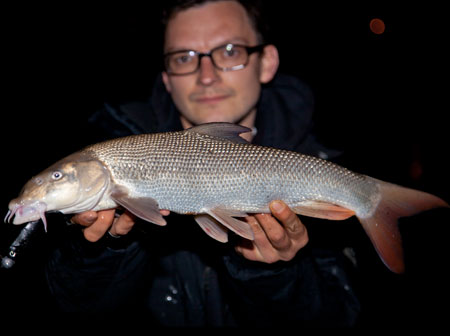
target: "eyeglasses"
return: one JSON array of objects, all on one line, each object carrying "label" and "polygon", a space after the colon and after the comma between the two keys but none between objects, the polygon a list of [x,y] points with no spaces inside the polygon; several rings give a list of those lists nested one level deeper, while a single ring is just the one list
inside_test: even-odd
[{"label": "eyeglasses", "polygon": [[202,57],[206,56],[210,57],[213,65],[218,69],[222,71],[233,71],[242,69],[246,67],[249,61],[249,56],[253,53],[262,51],[265,45],[259,45],[251,47],[230,43],[213,49],[208,53],[202,53],[192,50],[181,50],[168,53],[164,55],[165,69],[169,75],[186,75],[194,73],[199,69]]}]

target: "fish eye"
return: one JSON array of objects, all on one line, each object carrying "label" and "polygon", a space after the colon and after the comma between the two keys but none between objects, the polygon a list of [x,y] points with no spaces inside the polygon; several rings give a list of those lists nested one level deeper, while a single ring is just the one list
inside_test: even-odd
[{"label": "fish eye", "polygon": [[53,180],[58,180],[62,178],[63,176],[63,175],[60,171],[56,171],[54,172],[53,172],[51,176]]}]

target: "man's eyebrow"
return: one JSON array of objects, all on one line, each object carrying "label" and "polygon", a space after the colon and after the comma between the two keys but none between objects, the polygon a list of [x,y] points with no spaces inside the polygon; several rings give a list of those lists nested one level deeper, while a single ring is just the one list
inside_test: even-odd
[{"label": "man's eyebrow", "polygon": [[[248,39],[239,37],[234,37],[236,38],[225,39],[216,43],[214,43],[212,48],[211,49],[228,44],[235,44],[250,45]],[[193,51],[200,51],[195,49],[197,48],[186,47],[188,46],[179,45],[181,46],[171,47],[170,47],[164,50],[164,54],[169,53],[180,51],[192,50]]]},{"label": "man's eyebrow", "polygon": [[185,47],[180,47],[176,46],[178,47],[170,47],[166,49],[164,49],[164,54],[169,53],[180,51],[193,50],[195,49],[191,48]]},{"label": "man's eyebrow", "polygon": [[238,38],[229,39],[225,41],[225,42],[221,45],[230,43],[233,44],[242,44],[246,45],[250,43],[249,42],[248,39],[240,37],[236,37]]}]

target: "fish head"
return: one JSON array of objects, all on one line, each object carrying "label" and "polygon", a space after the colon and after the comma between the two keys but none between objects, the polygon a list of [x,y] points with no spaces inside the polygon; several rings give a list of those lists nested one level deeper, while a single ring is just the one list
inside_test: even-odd
[{"label": "fish head", "polygon": [[76,213],[86,211],[94,208],[101,198],[109,185],[110,177],[109,172],[105,165],[100,161],[88,155],[81,153],[75,153],[59,161],[32,178],[25,184],[18,197],[12,200],[9,204],[9,211],[5,219],[9,221],[14,217],[13,224],[20,224],[36,220],[40,218],[45,222],[45,217],[44,213],[47,211],[59,211],[63,213]]}]

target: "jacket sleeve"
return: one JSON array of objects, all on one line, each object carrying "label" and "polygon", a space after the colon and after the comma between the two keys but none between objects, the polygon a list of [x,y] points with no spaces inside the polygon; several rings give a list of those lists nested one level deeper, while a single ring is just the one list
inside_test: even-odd
[{"label": "jacket sleeve", "polygon": [[[128,306],[137,307],[137,297],[145,297],[145,295],[136,295],[140,291],[145,290],[145,263],[149,262],[147,249],[143,247],[137,235],[133,236],[132,232],[118,240],[105,235],[99,242],[93,243],[86,241],[82,235],[80,227],[76,225],[70,225],[63,236],[52,250],[46,269],[47,283],[59,309],[66,311],[110,311]],[[157,126],[154,114],[146,102],[136,102],[122,105],[114,104],[106,104],[92,115],[84,127],[84,141],[88,144],[128,135],[154,131]],[[141,116],[145,123],[137,121]]]},{"label": "jacket sleeve", "polygon": [[239,303],[233,307],[239,311],[236,315],[245,320],[240,323],[258,325],[283,325],[330,326],[353,326],[360,310],[359,302],[352,289],[345,270],[345,257],[333,251],[317,250],[305,247],[298,254],[294,259],[288,262],[281,261],[271,265],[248,261],[235,252],[225,257],[225,265],[228,272],[228,276],[231,293]]},{"label": "jacket sleeve", "polygon": [[146,263],[148,259],[145,249],[141,248],[140,243],[135,240],[127,243],[121,242],[122,246],[113,246],[106,240],[113,239],[106,236],[96,243],[91,243],[85,240],[79,227],[72,226],[68,228],[68,232],[62,244],[53,250],[49,258],[46,269],[47,283],[57,305],[60,310],[70,312],[83,312],[110,311],[129,306],[136,306],[137,293],[143,288],[144,280],[142,264]]}]

